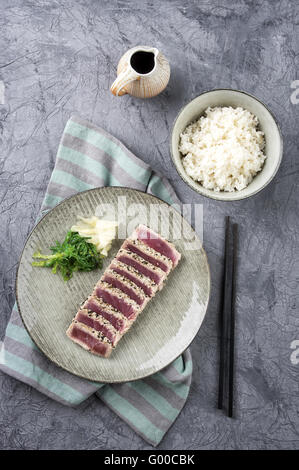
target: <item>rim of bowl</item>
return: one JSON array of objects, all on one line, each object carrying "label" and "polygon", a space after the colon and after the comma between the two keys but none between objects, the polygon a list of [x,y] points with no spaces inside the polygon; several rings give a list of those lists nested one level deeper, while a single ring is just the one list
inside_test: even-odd
[{"label": "rim of bowl", "polygon": [[[274,115],[263,101],[251,94],[242,90],[230,88],[218,88],[214,89],[208,90],[201,93],[186,104],[181,107],[173,123],[170,136],[170,148],[171,158],[177,172],[184,182],[194,191],[205,197],[219,201],[226,202],[232,202],[244,199],[246,199],[255,195],[264,189],[274,178],[281,164],[283,153],[283,136],[279,125]],[[178,119],[184,110],[186,108],[194,101],[203,95],[210,93],[217,92],[220,91],[228,91],[246,95],[258,102],[266,109],[272,118],[277,128],[280,141],[280,150],[278,162],[270,178],[259,188],[250,194],[242,195],[240,191],[232,192],[228,194],[241,194],[237,197],[233,197],[230,199],[223,199],[221,196],[222,192],[215,192],[215,196],[211,194],[205,194],[201,189],[202,185],[194,180],[193,181],[199,187],[197,188],[193,187],[186,177],[185,172],[181,172],[176,163],[173,152],[172,140],[175,126]]]}]

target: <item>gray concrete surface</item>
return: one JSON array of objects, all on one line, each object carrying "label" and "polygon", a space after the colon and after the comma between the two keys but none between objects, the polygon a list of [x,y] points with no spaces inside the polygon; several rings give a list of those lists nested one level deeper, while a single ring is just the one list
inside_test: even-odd
[{"label": "gray concrete surface", "polygon": [[[169,177],[183,202],[203,203],[204,207],[204,244],[208,255],[212,277],[212,295],[206,319],[192,347],[194,370],[192,389],[186,406],[160,446],[161,449],[258,449],[299,448],[299,366],[291,362],[291,342],[299,339],[298,170],[298,124],[299,110],[291,85],[299,76],[299,5],[297,1],[246,0],[233,2],[229,0],[169,1],[90,1],[0,0],[0,78],[5,88],[5,102],[0,105],[1,157],[0,184],[1,296],[0,339],[3,337],[14,299],[14,279],[19,256],[27,236],[34,223],[53,167],[60,137],[67,119],[74,112],[97,123],[120,139],[136,154]],[[267,104],[277,117],[284,137],[284,158],[276,178],[265,190],[251,199],[233,203],[222,203],[206,199],[193,192],[179,178],[171,162],[169,151],[169,136],[173,120],[181,106],[205,90],[219,87],[233,87],[253,93]],[[0,378],[0,448],[5,449],[142,449],[151,448],[93,396],[77,409],[69,409],[48,399],[31,388],[1,373]],[[218,358],[217,317],[222,264],[224,215],[231,215],[240,225],[240,245],[237,305],[236,384],[236,418],[231,420],[216,409]],[[159,47],[171,62],[172,74],[168,89],[155,99],[144,101],[128,97],[114,98],[109,91],[119,57],[130,47],[141,43]]]}]

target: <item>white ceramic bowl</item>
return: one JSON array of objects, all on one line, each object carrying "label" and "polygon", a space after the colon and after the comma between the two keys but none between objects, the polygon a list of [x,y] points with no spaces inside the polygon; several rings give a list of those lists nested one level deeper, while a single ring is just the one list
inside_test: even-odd
[{"label": "white ceramic bowl", "polygon": [[[175,120],[171,137],[171,153],[173,161],[179,174],[186,183],[194,190],[203,195],[214,199],[226,201],[233,201],[243,199],[252,196],[265,188],[275,175],[279,167],[282,158],[283,150],[283,142],[280,130],[273,116],[263,103],[251,95],[242,91],[227,89],[216,89],[202,94],[193,100],[182,109]],[[219,192],[204,188],[201,184],[192,179],[186,172],[182,163],[182,155],[179,151],[179,143],[180,135],[190,123],[198,119],[210,105],[210,107],[223,106],[242,107],[257,116],[260,124],[260,128],[265,134],[265,153],[267,157],[264,165],[261,171],[255,176],[250,184],[242,190],[233,192],[227,192],[223,191]]]}]

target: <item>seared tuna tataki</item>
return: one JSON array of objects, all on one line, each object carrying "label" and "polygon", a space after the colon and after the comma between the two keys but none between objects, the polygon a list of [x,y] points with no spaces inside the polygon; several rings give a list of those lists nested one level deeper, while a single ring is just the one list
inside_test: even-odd
[{"label": "seared tuna tataki", "polygon": [[178,263],[181,257],[180,253],[175,249],[174,245],[144,225],[139,225],[131,236],[123,243],[117,254],[96,285],[92,294],[83,304],[80,308],[67,331],[69,338],[92,353],[104,357],[108,357],[121,338],[132,325],[140,313],[145,307],[150,299],[156,294],[157,290],[161,290],[169,273]]}]

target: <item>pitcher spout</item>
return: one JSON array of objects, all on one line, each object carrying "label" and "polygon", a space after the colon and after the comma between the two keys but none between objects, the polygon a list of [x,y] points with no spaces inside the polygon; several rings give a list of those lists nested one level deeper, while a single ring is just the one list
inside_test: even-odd
[{"label": "pitcher spout", "polygon": [[152,48],[152,52],[151,50],[152,53],[153,51],[155,58],[156,59],[159,53],[159,50],[156,48]]}]

